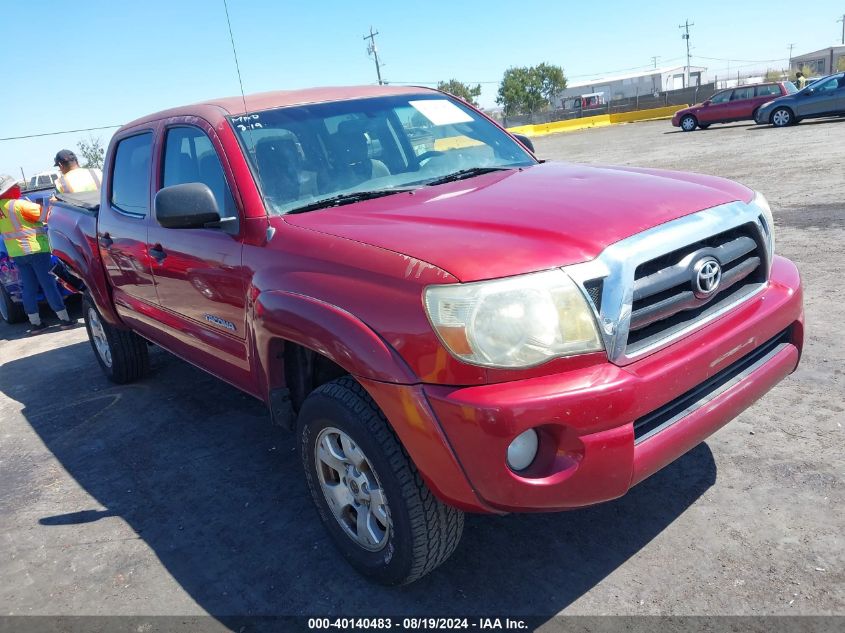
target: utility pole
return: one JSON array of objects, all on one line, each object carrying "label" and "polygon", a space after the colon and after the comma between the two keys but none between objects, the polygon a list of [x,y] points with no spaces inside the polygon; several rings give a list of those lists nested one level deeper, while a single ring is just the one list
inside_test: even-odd
[{"label": "utility pole", "polygon": [[689,87],[690,71],[690,39],[689,28],[695,24],[693,23],[689,23],[688,18],[683,25],[679,25],[679,29],[684,29],[685,31],[682,35],[682,39],[686,40],[686,46],[687,52],[686,56],[687,60],[686,69],[685,84],[684,88]]},{"label": "utility pole", "polygon": [[788,45],[789,52],[789,56],[787,68],[787,72],[786,79],[788,80],[790,76],[791,72],[792,53],[793,49],[796,44],[792,43]]},{"label": "utility pole", "polygon": [[845,46],[845,14],[843,14],[843,16],[836,22],[841,22],[843,26],[842,27],[842,35],[841,44]]},{"label": "utility pole", "polygon": [[378,35],[378,31],[374,32],[371,25],[369,35],[365,35],[362,39],[367,40],[368,38],[370,42],[367,48],[367,53],[373,55],[375,63],[379,85],[383,85],[380,68],[380,64],[375,40],[375,36]]},{"label": "utility pole", "polygon": [[653,66],[656,70],[657,66],[657,62],[659,58],[659,56],[652,56],[651,59],[653,63]]}]

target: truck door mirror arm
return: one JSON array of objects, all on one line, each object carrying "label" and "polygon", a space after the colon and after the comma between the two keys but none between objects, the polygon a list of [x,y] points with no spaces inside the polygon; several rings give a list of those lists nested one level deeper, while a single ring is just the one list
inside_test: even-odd
[{"label": "truck door mirror arm", "polygon": [[209,225],[217,225],[222,226],[224,222],[237,218],[225,218],[221,221],[220,212],[215,197],[209,187],[203,183],[185,183],[162,188],[156,194],[154,201],[154,211],[156,219],[160,225],[166,228],[205,228]]}]

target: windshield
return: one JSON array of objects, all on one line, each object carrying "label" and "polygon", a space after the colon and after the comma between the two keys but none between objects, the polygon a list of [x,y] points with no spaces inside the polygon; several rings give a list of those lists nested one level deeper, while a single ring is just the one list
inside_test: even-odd
[{"label": "windshield", "polygon": [[792,94],[797,93],[798,89],[794,84],[793,82],[789,81],[784,81],[783,84],[786,90],[787,94]]},{"label": "windshield", "polygon": [[433,183],[459,171],[532,166],[538,162],[506,133],[462,103],[441,94],[414,94],[285,107],[229,118],[247,155],[269,212],[282,214],[308,207],[319,208],[319,202],[358,192],[401,190]]}]

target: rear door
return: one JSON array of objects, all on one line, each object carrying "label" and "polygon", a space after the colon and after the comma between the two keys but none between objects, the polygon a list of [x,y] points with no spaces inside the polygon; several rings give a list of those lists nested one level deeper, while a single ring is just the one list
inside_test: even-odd
[{"label": "rear door", "polygon": [[755,91],[754,107],[752,113],[752,114],[762,105],[778,97],[782,96],[783,92],[779,84],[763,84],[756,86]]},{"label": "rear door", "polygon": [[735,88],[732,94],[728,111],[730,120],[737,120],[750,119],[754,108],[755,86],[743,86]]},{"label": "rear door", "polygon": [[222,216],[235,219],[222,228],[186,229],[163,228],[156,220],[151,221],[148,236],[148,248],[162,312],[161,321],[173,340],[170,344],[182,356],[212,370],[216,374],[249,391],[249,366],[246,351],[246,297],[247,275],[241,263],[243,245],[239,233],[239,212],[221,161],[222,149],[210,125],[194,117],[179,117],[165,122],[162,150],[155,171],[156,189],[178,184],[198,182],[206,184],[214,194]]},{"label": "rear door", "polygon": [[151,160],[154,147],[155,134],[153,129],[141,129],[125,133],[114,141],[108,172],[106,203],[100,210],[98,217],[97,235],[99,251],[107,274],[114,290],[113,297],[118,313],[131,320],[139,314],[146,312],[158,302],[149,258],[147,254],[147,235],[151,206]]}]

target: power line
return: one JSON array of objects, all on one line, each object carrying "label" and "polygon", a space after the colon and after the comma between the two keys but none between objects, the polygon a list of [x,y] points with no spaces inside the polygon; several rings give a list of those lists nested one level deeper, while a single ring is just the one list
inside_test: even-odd
[{"label": "power line", "polygon": [[757,63],[764,63],[782,61],[782,58],[767,59],[759,60],[735,59],[709,57],[698,55],[691,56],[700,59],[710,60],[717,61],[734,62]]},{"label": "power line", "polygon": [[0,141],[5,141],[27,139],[31,138],[51,136],[74,133],[111,129],[120,127],[124,124],[120,124],[114,125],[86,128],[70,130],[39,133],[17,136],[0,138]]}]

